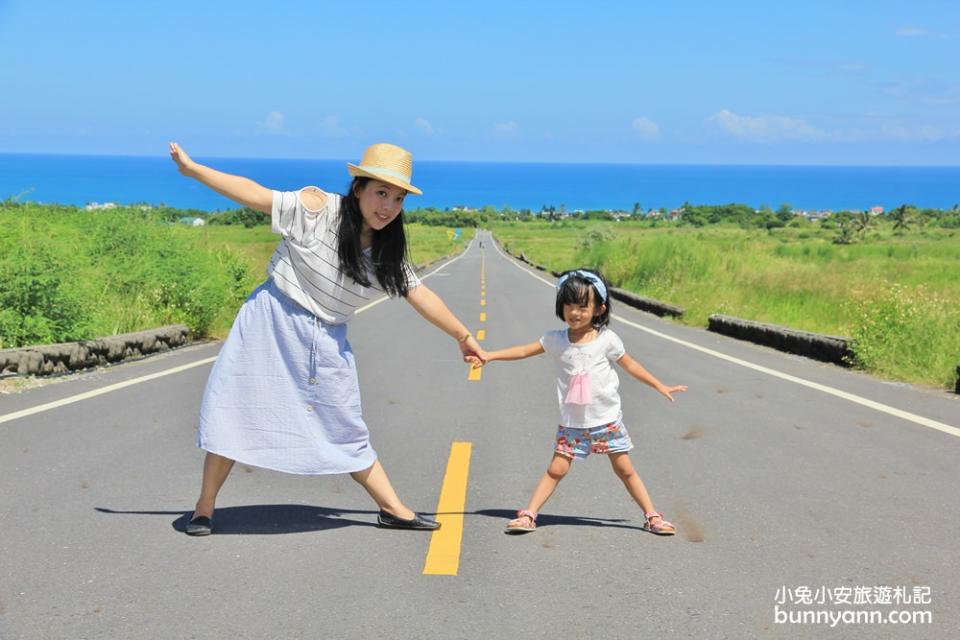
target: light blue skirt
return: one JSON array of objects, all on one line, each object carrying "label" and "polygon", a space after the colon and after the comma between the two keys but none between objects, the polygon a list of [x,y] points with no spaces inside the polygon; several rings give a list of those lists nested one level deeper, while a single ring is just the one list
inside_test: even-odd
[{"label": "light blue skirt", "polygon": [[202,449],[249,465],[296,474],[333,474],[354,472],[369,468],[378,456],[370,444],[368,429],[363,420],[355,360],[347,338],[347,324],[328,325],[281,293],[270,279],[254,291],[241,308],[209,376],[202,400],[197,444]]}]

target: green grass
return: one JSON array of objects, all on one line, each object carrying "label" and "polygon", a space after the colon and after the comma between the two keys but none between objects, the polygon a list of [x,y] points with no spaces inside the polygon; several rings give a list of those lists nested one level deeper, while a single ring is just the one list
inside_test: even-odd
[{"label": "green grass", "polygon": [[229,323],[232,309],[244,299],[254,281],[239,254],[221,247],[204,248],[177,228],[152,218],[150,213],[134,209],[85,211],[70,207],[0,204],[0,343],[4,348],[86,339],[129,332],[174,323],[186,323],[198,336],[206,335]]},{"label": "green grass", "polygon": [[686,228],[657,228],[627,223],[564,222],[562,223],[493,224],[493,233],[515,253],[523,251],[527,257],[556,271],[584,265],[599,268],[617,286],[684,307],[687,313],[682,322],[704,327],[710,314],[721,313],[815,332],[852,337],[860,368],[887,378],[952,388],[960,358],[960,238],[955,230],[931,229],[896,235],[883,226],[869,233],[863,241],[852,245],[834,245],[835,231],[811,226],[756,231],[722,227]]}]

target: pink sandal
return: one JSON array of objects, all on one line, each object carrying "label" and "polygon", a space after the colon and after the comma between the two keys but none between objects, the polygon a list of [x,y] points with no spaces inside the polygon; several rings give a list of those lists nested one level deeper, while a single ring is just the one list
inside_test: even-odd
[{"label": "pink sandal", "polygon": [[517,512],[517,518],[509,521],[506,526],[506,533],[526,533],[534,531],[536,528],[537,513],[527,510],[521,510]]},{"label": "pink sandal", "polygon": [[[662,514],[657,512],[645,513],[645,522],[642,527],[645,530],[658,535],[669,536],[676,534],[676,529],[674,525],[664,519]],[[659,518],[659,522],[653,522],[653,518]]]}]

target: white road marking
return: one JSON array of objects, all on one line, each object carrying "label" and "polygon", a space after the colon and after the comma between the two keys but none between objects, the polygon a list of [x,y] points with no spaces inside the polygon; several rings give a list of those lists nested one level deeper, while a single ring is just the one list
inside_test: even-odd
[{"label": "white road marking", "polygon": [[[731,356],[660,332],[636,323],[614,314],[613,318],[628,325],[658,337],[686,347],[753,370],[838,397],[883,413],[955,436],[960,438],[960,428],[877,402],[837,389]],[[507,256],[493,243],[500,255],[523,272],[555,289],[555,284],[524,268],[513,259]]]},{"label": "white road marking", "polygon": [[215,361],[215,356],[204,359],[169,369],[111,385],[98,389],[33,407],[12,413],[0,416],[0,424],[39,413],[101,395],[130,386],[180,372]]}]

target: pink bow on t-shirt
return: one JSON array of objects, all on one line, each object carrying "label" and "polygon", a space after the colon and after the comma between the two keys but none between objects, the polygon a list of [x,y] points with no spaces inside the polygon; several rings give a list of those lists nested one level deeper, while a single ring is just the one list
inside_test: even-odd
[{"label": "pink bow on t-shirt", "polygon": [[590,378],[588,371],[581,371],[573,376],[570,381],[564,403],[582,405],[587,405],[591,403],[592,397]]}]

